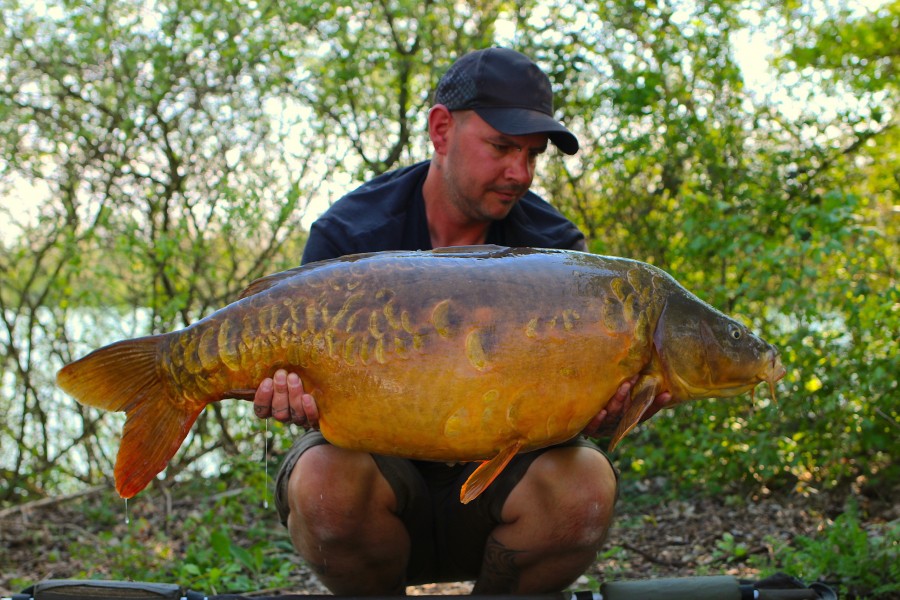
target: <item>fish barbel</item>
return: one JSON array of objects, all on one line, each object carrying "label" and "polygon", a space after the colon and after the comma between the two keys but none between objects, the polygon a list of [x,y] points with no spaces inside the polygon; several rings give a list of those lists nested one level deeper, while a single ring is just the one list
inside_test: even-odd
[{"label": "fish barbel", "polygon": [[485,461],[460,490],[465,503],[482,492],[515,454],[560,443],[578,435],[625,381],[637,376],[631,404],[612,437],[611,449],[638,423],[658,393],[671,392],[673,405],[694,398],[735,396],[767,381],[774,397],[774,383],[785,374],[775,348],[683,288],[670,275],[644,262],[572,251],[482,246],[353,255],[306,265],[252,282],[239,300],[179,331],[112,343],[60,369],[57,384],[83,404],[127,413],[114,473],[118,493],[127,499],[141,490],[167,465],[205,405],[231,397],[244,397],[279,368],[297,372],[319,407],[321,432],[330,443],[349,449],[416,459],[444,461]]}]

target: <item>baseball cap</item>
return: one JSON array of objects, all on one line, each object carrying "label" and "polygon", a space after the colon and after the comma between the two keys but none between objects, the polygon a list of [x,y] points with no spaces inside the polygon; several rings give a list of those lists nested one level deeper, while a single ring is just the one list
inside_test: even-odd
[{"label": "baseball cap", "polygon": [[571,155],[578,151],[579,145],[577,138],[561,123],[553,117],[553,95],[549,78],[530,58],[514,50],[494,47],[471,52],[458,59],[439,81],[434,97],[435,104],[443,104],[450,110],[473,110],[485,121],[495,129],[507,135],[525,135],[537,133],[546,133],[552,143],[565,153]]}]

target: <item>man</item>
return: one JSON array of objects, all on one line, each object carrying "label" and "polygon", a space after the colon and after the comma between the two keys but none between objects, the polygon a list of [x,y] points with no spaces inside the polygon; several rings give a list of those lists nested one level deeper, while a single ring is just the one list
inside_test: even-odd
[{"label": "man", "polygon": [[[276,503],[295,547],[332,592],[343,595],[404,593],[406,584],[475,579],[474,593],[537,593],[564,589],[592,564],[610,526],[616,495],[616,474],[607,457],[592,442],[580,437],[558,446],[517,456],[483,495],[465,506],[459,502],[459,489],[476,465],[413,461],[344,450],[328,444],[316,430],[318,414],[313,396],[304,393],[299,376],[280,371],[260,384],[254,402],[257,415],[311,428],[289,452],[276,483]],[[538,156],[547,149],[548,140],[569,155],[578,151],[577,138],[554,118],[550,80],[530,59],[512,50],[493,48],[464,55],[441,78],[427,120],[434,151],[432,160],[382,175],[336,202],[312,227],[303,258],[304,263],[360,252],[421,249],[477,244],[585,249],[584,237],[573,224],[529,190]],[[630,391],[627,382],[584,432],[592,434],[619,415]],[[669,398],[661,395],[656,402],[657,410]]]}]

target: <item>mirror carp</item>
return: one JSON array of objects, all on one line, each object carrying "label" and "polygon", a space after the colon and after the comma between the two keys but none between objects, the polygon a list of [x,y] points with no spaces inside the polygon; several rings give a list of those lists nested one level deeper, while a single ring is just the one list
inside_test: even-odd
[{"label": "mirror carp", "polygon": [[695,398],[728,397],[751,391],[765,381],[772,391],[785,372],[775,348],[692,294],[662,270],[640,261],[572,251],[480,246],[420,251],[397,251],[352,255],[299,267],[254,281],[237,301],[178,331],[112,343],[60,369],[57,384],[83,404],[127,414],[115,468],[116,489],[123,498],[133,497],[158,474],[177,451],[205,405],[228,398],[251,398],[256,384],[281,368],[296,372],[319,406],[321,432],[328,441],[343,448],[408,458],[451,462],[484,461],[460,491],[463,503],[478,497],[515,454],[561,443],[579,434],[625,381],[637,376],[630,405],[612,437],[611,449],[637,424],[657,394],[669,391],[674,405]]}]

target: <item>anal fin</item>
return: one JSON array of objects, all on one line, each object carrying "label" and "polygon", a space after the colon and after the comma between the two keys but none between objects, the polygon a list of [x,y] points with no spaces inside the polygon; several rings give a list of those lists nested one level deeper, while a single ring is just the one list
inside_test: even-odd
[{"label": "anal fin", "polygon": [[504,449],[496,456],[491,460],[483,462],[469,477],[460,490],[460,500],[463,504],[467,504],[479,496],[496,478],[500,474],[510,461],[518,452],[522,446],[522,442],[517,442]]}]

